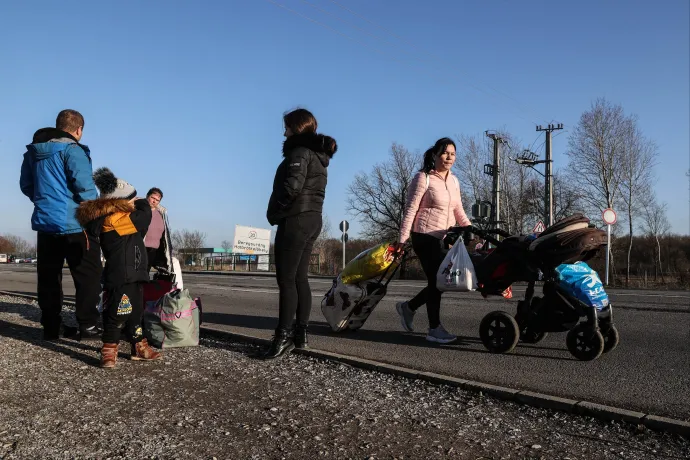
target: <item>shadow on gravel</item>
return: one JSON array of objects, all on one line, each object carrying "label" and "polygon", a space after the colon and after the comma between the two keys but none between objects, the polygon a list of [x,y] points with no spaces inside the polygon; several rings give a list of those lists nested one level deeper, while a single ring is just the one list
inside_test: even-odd
[{"label": "shadow on gravel", "polygon": [[38,309],[35,311],[28,309],[25,304],[19,304],[9,303],[3,302],[0,306],[0,312],[8,313],[12,314],[16,314],[27,320],[34,322],[39,323],[40,319],[40,314]]},{"label": "shadow on gravel", "polygon": [[[38,327],[31,327],[0,320],[0,336],[23,341],[46,349],[51,351],[58,352],[91,366],[99,366],[99,361],[96,357],[85,354],[73,349],[74,348],[84,351],[95,351],[97,345],[89,345],[74,341],[69,342],[70,348],[62,345],[64,338],[57,342],[50,342],[42,340],[42,328]],[[5,306],[1,311],[10,311]]]},{"label": "shadow on gravel", "polygon": [[[336,338],[374,343],[382,343],[396,345],[413,346],[432,349],[445,349],[465,353],[492,354],[485,350],[478,337],[459,337],[456,343],[444,345],[431,343],[425,340],[423,334],[412,334],[396,331],[386,331],[366,329],[334,333],[326,322],[312,321],[309,325],[309,331],[310,335]],[[208,325],[213,324],[249,329],[266,330],[273,331],[277,324],[277,318],[273,317],[258,316],[227,313],[204,312],[203,316],[204,324]],[[518,347],[510,356],[562,361],[575,360],[569,356],[550,356],[539,353],[540,347]],[[543,350],[552,351],[560,351],[560,348],[548,348],[544,347]]]},{"label": "shadow on gravel", "polygon": [[203,337],[202,338],[200,345],[207,348],[216,349],[227,350],[243,354],[249,358],[256,359],[262,359],[262,356],[266,349],[266,347],[258,344],[239,342],[229,342],[225,339],[216,335]]},{"label": "shadow on gravel", "polygon": [[[37,294],[35,291],[31,292],[27,291],[15,291],[13,290],[9,292],[11,292],[16,294],[30,296],[33,298],[35,298]],[[67,294],[63,295],[63,300],[68,301],[74,302],[75,300],[75,296],[73,295],[65,295]]]}]

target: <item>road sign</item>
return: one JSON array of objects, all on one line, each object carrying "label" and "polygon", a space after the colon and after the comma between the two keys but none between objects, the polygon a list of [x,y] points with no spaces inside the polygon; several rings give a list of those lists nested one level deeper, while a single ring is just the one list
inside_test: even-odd
[{"label": "road sign", "polygon": [[545,231],[545,226],[544,224],[541,220],[537,222],[533,229],[533,233],[541,233]]},{"label": "road sign", "polygon": [[343,233],[341,237],[341,239],[344,243],[349,241],[349,237],[347,233]]},{"label": "road sign", "polygon": [[339,227],[341,231],[341,232],[346,233],[349,229],[349,222],[345,220],[342,220]]},{"label": "road sign", "polygon": [[602,218],[604,222],[608,225],[612,225],[616,223],[617,221],[617,216],[614,210],[610,208],[608,208],[602,211]]}]

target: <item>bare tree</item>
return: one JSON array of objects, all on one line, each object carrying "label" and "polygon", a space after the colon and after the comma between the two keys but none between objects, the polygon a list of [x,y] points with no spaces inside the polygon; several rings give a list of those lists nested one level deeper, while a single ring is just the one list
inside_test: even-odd
[{"label": "bare tree", "polygon": [[579,122],[572,131],[569,140],[569,147],[566,153],[569,158],[569,162],[567,171],[573,180],[578,183],[582,193],[581,197],[589,212],[594,211],[594,215],[598,215],[601,209],[614,206],[622,177],[621,165],[624,159],[629,129],[629,119],[625,116],[622,106],[613,104],[604,99],[597,99],[592,105],[590,110],[582,114]]},{"label": "bare tree", "polygon": [[[599,212],[604,208],[613,208],[619,191],[622,178],[622,167],[629,130],[629,123],[621,105],[612,103],[601,97],[593,103],[590,110],[583,113],[569,138],[567,155],[570,160],[566,171],[572,181],[578,184],[581,191],[581,198],[586,211],[599,220]],[[607,247],[613,262],[613,242]]]},{"label": "bare tree", "polygon": [[35,247],[31,243],[24,239],[18,236],[9,234],[6,234],[1,237],[4,241],[5,246],[7,246],[6,252],[10,252],[21,257],[35,256]]},{"label": "bare tree", "polygon": [[185,263],[184,239],[182,231],[178,230],[174,230],[171,235],[172,245],[173,246],[175,255],[179,256],[183,259],[183,263]]},{"label": "bare tree", "polygon": [[502,136],[509,141],[503,150],[504,152],[501,170],[501,188],[503,192],[501,198],[501,205],[503,210],[501,220],[506,221],[505,229],[510,233],[524,233],[529,230],[529,215],[528,186],[529,182],[535,178],[535,172],[528,168],[523,167],[514,161],[517,151],[523,150],[519,145],[519,141],[508,133],[503,133]]},{"label": "bare tree", "polygon": [[484,166],[487,162],[489,157],[489,147],[486,141],[476,136],[462,135],[458,137],[457,160],[454,166],[454,169],[459,178],[465,192],[464,197],[467,202],[463,203],[467,207],[474,203],[484,201],[491,201],[491,196],[492,182],[490,176],[484,174]]},{"label": "bare tree", "polygon": [[[348,211],[353,213],[363,225],[363,236],[370,241],[396,241],[399,236],[406,203],[409,186],[415,174],[421,166],[421,156],[411,152],[401,145],[393,143],[391,147],[389,159],[385,162],[374,165],[369,174],[361,173],[357,174],[348,188]],[[407,269],[406,258],[400,268],[400,277],[405,278]]]},{"label": "bare tree", "polygon": [[194,231],[184,229],[173,232],[172,237],[173,243],[179,253],[181,253],[186,264],[187,256],[191,256],[193,262],[198,262],[198,258],[200,250],[205,244],[206,234],[202,232],[194,230]]},{"label": "bare tree", "polygon": [[414,175],[421,165],[421,159],[419,155],[411,153],[401,145],[393,143],[391,149],[389,159],[385,162],[374,165],[370,173],[358,173],[348,188],[348,211],[353,213],[363,225],[363,234],[368,238],[379,241],[397,239],[400,231],[409,186]]},{"label": "bare tree", "polygon": [[332,228],[330,219],[327,214],[323,211],[322,218],[322,230],[314,244],[312,254],[318,254],[319,259],[319,263],[322,267],[324,262],[327,258],[327,251],[326,249],[328,242],[331,238],[331,228]]},{"label": "bare tree", "polygon": [[579,212],[584,212],[581,192],[576,182],[572,182],[568,176],[559,170],[553,175],[554,198],[554,222]]},{"label": "bare tree", "polygon": [[632,250],[634,230],[634,222],[642,204],[648,201],[651,191],[653,180],[653,171],[658,153],[656,145],[642,134],[637,124],[636,116],[631,116],[627,119],[628,127],[624,142],[625,150],[622,156],[620,187],[622,201],[625,205],[629,231],[626,270],[626,286],[629,286],[630,276],[631,254]]},{"label": "bare tree", "polygon": [[329,217],[326,212],[322,212],[322,228],[319,237],[320,238],[324,240],[329,239],[331,238],[332,226],[331,221]]},{"label": "bare tree", "polygon": [[[553,198],[554,222],[569,216],[582,210],[580,195],[576,184],[572,183],[568,176],[560,171],[553,174]],[[543,219],[545,215],[544,190],[544,181],[534,177],[527,185],[525,195],[523,199],[527,208],[526,215],[532,221],[536,222]],[[531,231],[531,229],[525,229],[525,231]]]},{"label": "bare tree", "polygon": [[222,247],[226,255],[227,255],[232,248],[233,247],[233,243],[231,241],[227,240],[223,240],[221,243],[221,247]]},{"label": "bare tree", "polygon": [[656,200],[652,199],[645,202],[644,207],[644,215],[643,230],[656,241],[656,254],[654,268],[654,276],[656,282],[658,269],[661,273],[662,282],[665,283],[661,260],[661,251],[660,238],[664,236],[669,232],[671,227],[666,215],[667,207],[667,203],[658,203]]},{"label": "bare tree", "polygon": [[191,231],[185,230],[182,232],[186,233],[186,246],[190,251],[193,257],[195,262],[200,262],[199,257],[200,250],[205,244],[206,234],[197,230]]},{"label": "bare tree", "polygon": [[321,262],[326,258],[325,249],[327,243],[331,238],[331,223],[330,219],[327,214],[323,211],[322,218],[322,227],[321,231],[314,244],[312,254],[318,254]]},{"label": "bare tree", "polygon": [[4,236],[0,236],[0,253],[8,253],[12,252],[13,248],[10,243]]}]

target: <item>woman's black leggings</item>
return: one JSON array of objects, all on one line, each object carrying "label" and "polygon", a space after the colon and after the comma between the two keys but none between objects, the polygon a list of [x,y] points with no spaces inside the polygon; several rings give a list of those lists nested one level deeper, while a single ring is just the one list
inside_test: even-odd
[{"label": "woman's black leggings", "polygon": [[312,305],[312,297],[308,277],[308,272],[313,246],[321,231],[322,225],[322,215],[318,212],[306,212],[295,216],[288,217],[279,223],[275,241],[275,252],[276,274],[279,290],[279,328],[286,329],[292,328],[295,315],[297,315],[297,326],[307,327]]},{"label": "woman's black leggings", "polygon": [[415,311],[424,304],[426,304],[429,323],[429,328],[433,329],[440,325],[440,305],[442,292],[436,288],[436,277],[440,266],[447,252],[441,239],[425,234],[412,232],[411,236],[412,246],[419,259],[429,284],[413,298],[407,303],[410,309]]}]

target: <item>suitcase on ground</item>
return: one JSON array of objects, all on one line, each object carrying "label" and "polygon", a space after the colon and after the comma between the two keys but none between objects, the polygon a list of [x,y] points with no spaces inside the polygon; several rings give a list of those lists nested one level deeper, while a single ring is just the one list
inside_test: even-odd
[{"label": "suitcase on ground", "polygon": [[392,264],[381,276],[375,279],[354,284],[344,284],[339,276],[334,280],[331,288],[325,295],[321,305],[322,313],[334,332],[341,332],[345,330],[356,330],[362,327],[370,315],[387,293],[387,287],[401,264]]}]

